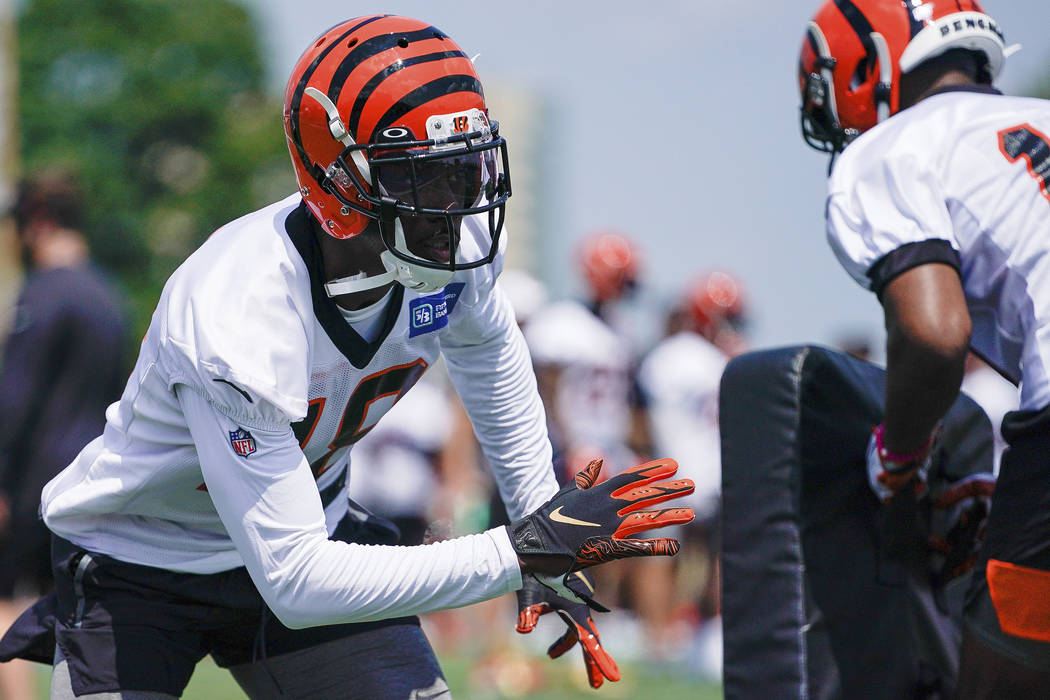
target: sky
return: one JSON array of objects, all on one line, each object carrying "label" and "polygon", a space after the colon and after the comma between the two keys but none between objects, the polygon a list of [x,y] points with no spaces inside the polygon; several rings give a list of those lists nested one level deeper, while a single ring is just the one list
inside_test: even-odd
[{"label": "sky", "polygon": [[[485,86],[517,87],[540,94],[553,105],[547,175],[556,186],[548,204],[555,214],[537,272],[557,296],[576,294],[580,288],[572,254],[574,242],[597,228],[618,228],[637,242],[643,253],[643,279],[649,300],[672,298],[694,277],[714,267],[729,270],[743,282],[750,312],[753,346],[766,347],[811,343],[834,345],[845,335],[862,335],[882,346],[881,311],[874,296],[857,286],[840,267],[825,242],[823,216],[827,156],[807,148],[799,134],[796,66],[805,24],[820,4],[817,0],[763,0],[756,2],[682,0],[642,3],[624,0],[560,2],[541,0],[481,4],[403,0],[376,7],[330,0],[303,2],[245,0],[256,11],[274,92],[280,91],[299,54],[320,32],[349,17],[377,12],[401,14],[427,21],[445,31],[470,55],[480,54],[476,67]],[[1024,47],[1009,59],[997,84],[1005,93],[1024,94],[1050,73],[1050,3],[1045,0],[983,0],[984,9],[1001,23],[1008,41]],[[512,172],[515,143],[508,133]]]}]

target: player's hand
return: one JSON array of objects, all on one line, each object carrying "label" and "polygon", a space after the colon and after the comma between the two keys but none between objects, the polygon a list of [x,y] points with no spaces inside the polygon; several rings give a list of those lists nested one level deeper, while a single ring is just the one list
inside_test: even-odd
[{"label": "player's hand", "polygon": [[[616,681],[620,680],[620,673],[616,663],[603,646],[587,606],[567,600],[557,595],[549,588],[541,584],[533,576],[527,575],[523,578],[524,584],[517,594],[519,608],[516,629],[520,633],[529,633],[535,628],[540,617],[551,612],[557,612],[569,629],[547,649],[549,658],[557,658],[579,643],[591,687],[599,688],[605,680]],[[572,576],[582,579],[589,588],[591,583],[582,572],[575,572]]]},{"label": "player's hand", "polygon": [[916,495],[920,496],[926,492],[927,475],[931,464],[935,431],[921,448],[907,455],[900,455],[889,452],[883,444],[883,436],[884,424],[880,424],[873,429],[867,448],[867,468],[869,483],[878,498],[885,503],[907,486],[915,490]]},{"label": "player's hand", "polygon": [[562,597],[596,606],[585,586],[568,574],[591,566],[623,558],[641,556],[671,556],[679,551],[679,543],[673,539],[633,539],[631,535],[654,528],[690,522],[694,516],[692,508],[668,508],[645,510],[647,507],[693,493],[694,485],[690,479],[659,481],[674,476],[678,466],[673,459],[655,460],[626,470],[598,484],[602,461],[598,459],[591,462],[549,501],[534,512],[508,526],[511,541],[518,555],[524,573],[533,573],[542,584],[552,587]]},{"label": "player's hand", "polygon": [[981,542],[995,484],[995,478],[990,472],[974,474],[949,485],[938,493],[932,493],[933,505],[929,543],[933,557],[935,583],[943,584],[970,571],[976,562],[976,552]]}]

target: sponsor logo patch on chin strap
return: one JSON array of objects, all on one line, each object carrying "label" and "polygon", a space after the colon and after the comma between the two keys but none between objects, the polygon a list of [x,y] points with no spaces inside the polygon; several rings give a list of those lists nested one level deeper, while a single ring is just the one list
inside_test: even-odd
[{"label": "sponsor logo patch on chin strap", "polygon": [[[412,290],[423,293],[435,291],[445,286],[453,278],[454,270],[433,269],[410,263],[397,257],[389,250],[385,250],[379,255],[386,272],[372,276],[361,273],[327,282],[324,287],[329,297],[362,291],[379,287],[395,281]],[[395,231],[395,244],[401,252],[409,252],[400,218],[394,221]]]}]

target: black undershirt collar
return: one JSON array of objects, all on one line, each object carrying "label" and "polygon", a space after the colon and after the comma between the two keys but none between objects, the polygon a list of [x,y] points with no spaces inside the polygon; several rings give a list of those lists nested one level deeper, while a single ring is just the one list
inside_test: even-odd
[{"label": "black undershirt collar", "polygon": [[325,332],[339,350],[355,368],[362,369],[369,364],[395,325],[402,305],[405,287],[397,283],[386,309],[382,329],[373,342],[368,342],[347,323],[334,300],[327,294],[322,277],[321,253],[316,236],[328,234],[318,233],[315,220],[303,203],[290,213],[285,222],[286,231],[309,270],[311,291],[314,312]]}]

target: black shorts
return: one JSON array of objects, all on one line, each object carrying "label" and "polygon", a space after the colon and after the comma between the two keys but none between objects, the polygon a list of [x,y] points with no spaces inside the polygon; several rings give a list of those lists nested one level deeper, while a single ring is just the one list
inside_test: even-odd
[{"label": "black shorts", "polygon": [[[199,661],[209,653],[218,665],[226,668],[301,650],[381,627],[419,623],[416,617],[398,618],[366,623],[331,625],[292,630],[280,623],[269,611],[244,567],[209,575],[181,573],[124,562],[86,550],[55,536],[51,553],[56,593],[30,609],[4,638],[0,655],[7,659],[20,643],[20,657],[43,661],[43,654],[53,654],[55,642],[68,662],[73,690],[77,694],[136,690],[181,695]],[[332,539],[368,543],[394,544],[365,533],[349,518],[342,522]],[[44,633],[52,625],[53,637]]]},{"label": "black shorts", "polygon": [[1039,411],[1019,411],[1008,413],[1003,422],[1002,432],[1009,446],[1004,453],[980,554],[968,596],[966,625],[987,643],[1027,665],[1050,669],[1050,408]]},{"label": "black shorts", "polygon": [[1050,408],[1039,411],[1016,411],[1008,413],[1002,423],[1002,433],[1009,446],[1004,454],[996,486],[983,544],[983,561],[991,558],[1050,571]]}]

